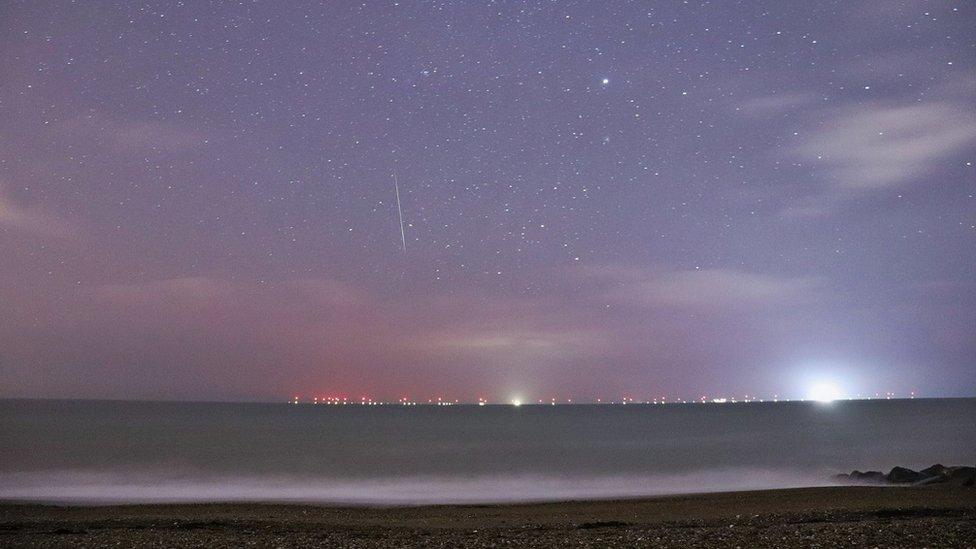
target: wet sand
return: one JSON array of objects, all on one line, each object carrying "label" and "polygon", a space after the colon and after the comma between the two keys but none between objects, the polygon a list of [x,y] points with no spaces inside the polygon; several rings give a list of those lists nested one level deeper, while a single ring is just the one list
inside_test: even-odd
[{"label": "wet sand", "polygon": [[720,493],[615,501],[598,501],[476,506],[471,505],[381,508],[351,508],[288,504],[185,504],[70,507],[11,503],[0,504],[0,547],[242,547],[414,547],[591,547],[636,546],[781,547],[785,546],[976,547],[976,488],[939,485],[922,487],[854,486]]}]

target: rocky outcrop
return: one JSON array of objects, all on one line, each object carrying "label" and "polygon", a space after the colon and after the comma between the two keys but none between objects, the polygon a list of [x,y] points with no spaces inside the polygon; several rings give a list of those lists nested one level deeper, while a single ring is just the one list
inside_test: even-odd
[{"label": "rocky outcrop", "polygon": [[936,464],[918,471],[898,466],[894,467],[886,475],[879,471],[860,472],[856,470],[848,474],[835,475],[834,479],[838,481],[859,484],[887,484],[910,485],[924,485],[942,483],[965,486],[973,486],[976,481],[976,467],[958,466],[947,467],[940,464]]},{"label": "rocky outcrop", "polygon": [[923,479],[924,478],[921,473],[915,471],[904,467],[896,466],[884,477],[889,483],[898,484],[911,484]]},{"label": "rocky outcrop", "polygon": [[855,470],[848,474],[843,474],[835,475],[833,479],[843,482],[848,482],[860,484],[886,484],[887,482],[885,474],[879,471],[871,471],[863,472]]}]

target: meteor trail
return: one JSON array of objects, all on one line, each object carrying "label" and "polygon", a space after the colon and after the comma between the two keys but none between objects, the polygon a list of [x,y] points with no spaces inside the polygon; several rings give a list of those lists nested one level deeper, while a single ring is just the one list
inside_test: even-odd
[{"label": "meteor trail", "polygon": [[393,175],[397,203],[401,237],[402,245],[404,256],[406,253],[406,246],[402,212],[399,190],[397,175],[396,171],[394,168]]}]

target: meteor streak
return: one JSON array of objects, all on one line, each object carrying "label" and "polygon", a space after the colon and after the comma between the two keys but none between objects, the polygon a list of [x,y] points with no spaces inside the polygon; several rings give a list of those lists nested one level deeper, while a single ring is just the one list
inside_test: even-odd
[{"label": "meteor streak", "polygon": [[402,247],[404,255],[406,255],[406,245],[401,203],[398,183],[397,174],[396,170],[394,168],[393,175],[395,189],[398,212],[399,222],[401,235]]}]

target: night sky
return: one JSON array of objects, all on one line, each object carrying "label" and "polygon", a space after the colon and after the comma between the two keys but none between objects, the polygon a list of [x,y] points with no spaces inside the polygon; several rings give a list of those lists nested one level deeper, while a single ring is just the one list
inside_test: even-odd
[{"label": "night sky", "polygon": [[[347,2],[57,2],[7,0],[0,8],[0,397],[288,400],[292,395],[475,400],[757,396],[803,397],[811,384],[832,383],[847,396],[883,394],[945,396],[976,395],[976,4],[964,1],[587,2],[389,1]],[[399,183],[404,241],[398,215],[393,173]]]}]

